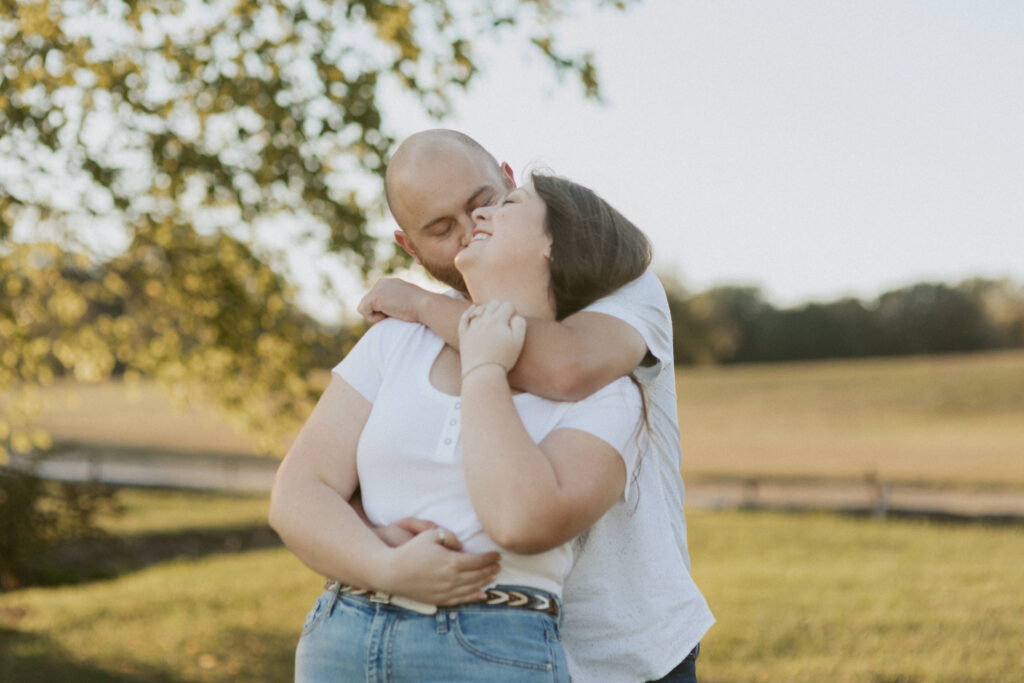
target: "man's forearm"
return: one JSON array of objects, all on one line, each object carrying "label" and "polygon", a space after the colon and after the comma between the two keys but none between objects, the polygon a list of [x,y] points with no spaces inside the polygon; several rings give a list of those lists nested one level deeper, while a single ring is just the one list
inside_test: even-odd
[{"label": "man's forearm", "polygon": [[[518,361],[509,375],[509,382],[514,388],[553,400],[580,400],[617,378],[626,374],[639,363],[646,349],[641,339],[631,345],[620,345],[614,334],[608,333],[608,344],[602,344],[600,338],[594,339],[593,334],[600,336],[603,331],[597,326],[574,327],[572,323],[528,318],[526,340]],[[470,304],[464,300],[430,292],[418,307],[418,319],[454,348],[459,349],[458,326],[460,318]]]},{"label": "man's forearm", "polygon": [[424,296],[422,303],[418,307],[419,321],[428,327],[449,345],[456,349],[459,349],[458,329],[460,318],[470,304],[467,300],[455,298],[431,292]]}]

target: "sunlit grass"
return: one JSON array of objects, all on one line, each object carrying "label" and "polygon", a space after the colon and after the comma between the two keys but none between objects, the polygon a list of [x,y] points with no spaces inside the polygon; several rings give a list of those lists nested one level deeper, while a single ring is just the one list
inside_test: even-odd
[{"label": "sunlit grass", "polygon": [[1024,351],[980,354],[794,363],[678,370],[677,381],[685,476],[742,475],[861,477],[871,473],[888,480],[980,486],[1024,486]]},{"label": "sunlit grass", "polygon": [[[1024,526],[957,525],[898,520],[882,521],[830,515],[692,511],[687,515],[694,574],[719,620],[704,641],[698,672],[705,683],[911,681],[915,683],[1016,680],[1022,668],[1024,596],[1019,558],[1024,557]],[[24,590],[0,595],[0,679],[30,683],[190,681],[286,681],[292,678],[292,659],[303,617],[320,589],[319,579],[283,548],[168,562],[112,580],[71,587]],[[223,526],[262,516],[260,500],[133,491],[123,529],[136,532],[164,529],[164,517],[195,527]],[[162,511],[154,518],[146,500]]]},{"label": "sunlit grass", "polygon": [[1018,680],[1024,668],[1024,619],[1024,596],[1020,560],[1024,555],[1024,526],[943,525],[911,521],[882,521],[825,515],[790,515],[774,513],[702,512],[688,515],[695,577],[719,620],[702,644],[700,679],[708,683],[772,681],[843,682],[866,681],[949,682]]}]

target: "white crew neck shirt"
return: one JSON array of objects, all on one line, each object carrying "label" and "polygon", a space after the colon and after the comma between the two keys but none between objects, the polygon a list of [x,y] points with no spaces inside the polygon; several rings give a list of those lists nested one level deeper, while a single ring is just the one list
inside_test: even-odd
[{"label": "white crew neck shirt", "polygon": [[[501,570],[494,583],[539,588],[561,597],[563,584],[574,560],[574,543],[567,543],[542,553],[522,555],[501,549],[485,532],[471,504],[462,467],[461,435],[461,398],[438,391],[429,380],[431,368],[445,342],[425,326],[389,319],[373,325],[334,371],[374,405],[358,442],[357,463],[362,503],[368,519],[376,525],[386,525],[407,516],[430,520],[453,530],[467,552],[501,551]],[[609,443],[622,457],[626,467],[626,487],[620,499],[625,504],[634,497],[632,486],[639,450],[647,438],[642,426],[640,393],[627,378],[621,378],[580,402],[555,402],[529,394],[516,394],[512,400],[532,440],[539,443],[551,432],[565,428],[583,430]]]},{"label": "white crew neck shirt", "polygon": [[691,577],[683,505],[683,484],[680,473],[681,457],[673,357],[671,317],[665,292],[658,278],[649,270],[639,278],[583,310],[614,316],[629,324],[641,334],[657,363],[650,367],[637,367],[635,374],[644,387],[650,436],[649,446],[641,456],[636,485],[636,504],[619,501],[589,530],[565,586],[564,599],[563,641],[574,682],[620,683],[657,680],[673,670],[697,644],[715,621],[707,604]]}]

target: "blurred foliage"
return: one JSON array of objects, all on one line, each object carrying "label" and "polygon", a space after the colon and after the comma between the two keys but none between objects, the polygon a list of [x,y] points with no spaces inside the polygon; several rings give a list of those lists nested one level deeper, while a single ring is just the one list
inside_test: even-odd
[{"label": "blurred foliage", "polygon": [[26,472],[0,466],[0,592],[13,589],[29,583],[47,583],[64,579],[62,568],[39,561],[39,557],[49,548],[62,541],[96,536],[101,533],[97,525],[97,514],[116,510],[113,488],[97,484],[77,485],[44,481]]},{"label": "blurred foliage", "polygon": [[1009,280],[969,279],[955,286],[936,283],[921,283],[882,294],[871,303],[849,298],[826,303],[812,303],[795,308],[779,309],[767,302],[758,288],[726,286],[691,295],[672,277],[663,277],[673,318],[676,362],[683,365],[722,362],[756,362],[960,352],[1024,347],[1024,287]]},{"label": "blurred foliage", "polygon": [[0,3],[0,403],[0,464],[8,452],[47,447],[47,437],[30,426],[38,408],[31,387],[67,373],[82,381],[97,381],[119,372],[157,377],[180,398],[201,395],[215,400],[258,436],[268,452],[308,413],[317,392],[308,379],[318,348],[345,346],[296,310],[286,251],[299,243],[343,256],[348,266],[365,274],[383,272],[403,261],[397,250],[383,250],[367,227],[382,211],[380,180],[393,142],[378,93],[386,85],[438,118],[449,111],[453,91],[467,87],[477,73],[473,43],[514,31],[560,74],[577,77],[585,96],[599,96],[592,54],[565,54],[552,31],[574,4],[626,7],[625,0],[494,0],[469,4],[450,1],[196,0],[38,0]]}]

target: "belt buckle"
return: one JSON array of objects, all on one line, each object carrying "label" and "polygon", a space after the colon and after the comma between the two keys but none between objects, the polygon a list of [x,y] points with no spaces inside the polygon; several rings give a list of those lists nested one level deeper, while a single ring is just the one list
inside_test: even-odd
[{"label": "belt buckle", "polygon": [[424,615],[429,616],[436,614],[438,610],[437,606],[415,600],[398,595],[393,595],[390,599],[390,603],[395,606]]}]

